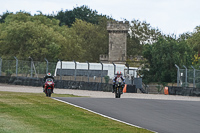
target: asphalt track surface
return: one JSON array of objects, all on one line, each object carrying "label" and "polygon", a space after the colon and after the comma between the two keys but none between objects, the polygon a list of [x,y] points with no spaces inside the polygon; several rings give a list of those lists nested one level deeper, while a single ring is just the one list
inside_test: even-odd
[{"label": "asphalt track surface", "polygon": [[126,98],[117,99],[115,98],[64,98],[60,97],[56,99],[58,99],[93,111],[128,123],[150,130],[155,132],[164,133],[200,133],[200,102],[198,101],[171,100],[144,99]]}]

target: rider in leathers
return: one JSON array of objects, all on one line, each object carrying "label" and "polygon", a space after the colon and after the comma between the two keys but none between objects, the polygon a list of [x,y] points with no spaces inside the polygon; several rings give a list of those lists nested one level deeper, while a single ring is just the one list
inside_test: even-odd
[{"label": "rider in leathers", "polygon": [[46,79],[50,78],[54,80],[52,81],[55,81],[54,77],[50,74],[52,73],[46,73],[48,74],[44,76],[43,81],[43,92],[45,92],[44,86],[45,86]]},{"label": "rider in leathers", "polygon": [[[122,76],[121,72],[119,73],[118,71],[113,80],[113,86],[112,93],[114,93],[116,88],[115,89],[115,85],[116,79],[120,77],[122,79],[123,83],[122,86],[123,84],[122,89],[124,87],[125,81],[124,77]],[[122,90],[121,89],[121,91],[122,91]]]}]

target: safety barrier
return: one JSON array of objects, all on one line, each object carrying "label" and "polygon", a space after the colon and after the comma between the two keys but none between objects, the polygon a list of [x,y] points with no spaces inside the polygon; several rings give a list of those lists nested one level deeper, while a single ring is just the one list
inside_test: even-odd
[{"label": "safety barrier", "polygon": [[165,90],[165,94],[169,93],[167,94],[171,95],[175,95],[190,96],[200,96],[200,89],[191,87],[184,87],[172,86],[168,86],[165,88],[169,88]]},{"label": "safety barrier", "polygon": [[[112,90],[112,84],[103,83],[93,82],[78,81],[64,80],[56,80],[55,83],[55,88],[70,89],[90,90],[93,91],[102,91],[111,92]],[[41,78],[20,77],[2,76],[0,76],[0,83],[5,83],[17,85],[32,86],[36,86],[38,87],[43,85],[43,79]],[[199,88],[187,87],[168,86],[167,86],[167,90],[165,87],[165,94],[174,95],[193,96],[200,96],[200,90]],[[126,88],[126,92],[124,93],[137,93],[137,89],[135,85],[127,85]]]},{"label": "safety barrier", "polygon": [[[95,91],[112,91],[112,84],[101,83],[93,82],[76,81],[64,80],[55,80],[55,88],[70,89],[90,90]],[[20,77],[14,77],[4,76],[0,76],[0,83],[5,83],[17,85],[32,86],[43,86],[43,80],[42,78],[38,78]]]},{"label": "safety barrier", "polygon": [[[55,80],[55,88],[66,89],[78,89],[83,90],[100,91],[111,92],[112,90],[113,85],[111,84],[106,83],[90,82],[81,81],[63,80]],[[24,77],[20,77],[0,76],[0,83],[5,83],[17,85],[31,86],[35,86],[39,87],[40,85],[42,88],[43,84],[43,79],[41,78],[36,78]],[[126,93],[137,93],[137,89],[135,85],[127,85]]]}]

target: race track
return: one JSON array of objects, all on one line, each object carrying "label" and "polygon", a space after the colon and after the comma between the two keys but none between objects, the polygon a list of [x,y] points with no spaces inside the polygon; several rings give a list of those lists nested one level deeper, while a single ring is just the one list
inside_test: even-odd
[{"label": "race track", "polygon": [[200,133],[200,102],[196,101],[164,100],[146,99],[124,98],[119,99],[111,98],[56,98],[70,103],[93,111],[125,122],[147,129],[153,131],[161,133]]}]

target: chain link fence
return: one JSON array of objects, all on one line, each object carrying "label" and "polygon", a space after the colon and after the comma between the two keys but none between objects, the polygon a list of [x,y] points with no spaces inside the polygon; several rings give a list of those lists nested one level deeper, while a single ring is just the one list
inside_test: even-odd
[{"label": "chain link fence", "polygon": [[54,62],[41,62],[33,61],[15,60],[1,60],[0,64],[0,72],[1,70],[0,76],[10,76],[23,77],[40,78],[44,77],[47,72],[55,73],[56,64],[58,63]]},{"label": "chain link fence", "polygon": [[196,69],[192,66],[192,69],[189,69],[184,66],[185,69],[181,69],[177,66],[176,65],[177,69],[177,86],[182,87],[187,87],[200,88],[200,70]]},{"label": "chain link fence", "polygon": [[[107,83],[112,84],[112,79],[117,71],[122,72],[126,78],[127,73],[127,69],[117,64],[112,64],[106,65],[102,63],[85,63],[71,62],[71,64],[63,62],[61,67],[60,61],[56,62],[48,62],[48,60],[47,60],[43,62],[33,61],[32,57],[31,60],[27,61],[23,60],[18,60],[15,56],[15,60],[2,60],[0,57],[0,76],[17,77],[38,78],[42,78],[49,72],[56,75],[55,78],[56,80],[60,80],[81,81],[88,82]],[[133,72],[133,75],[136,74],[136,70],[129,70],[128,74],[129,73]],[[132,81],[133,80],[126,79],[126,80],[128,84],[132,84],[135,82],[131,83]]]}]

